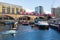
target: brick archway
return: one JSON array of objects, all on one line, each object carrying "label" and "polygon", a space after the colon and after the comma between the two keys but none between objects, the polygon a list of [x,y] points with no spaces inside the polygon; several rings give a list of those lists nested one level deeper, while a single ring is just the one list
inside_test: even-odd
[{"label": "brick archway", "polygon": [[23,18],[28,18],[29,21],[31,18],[32,17],[26,16],[21,16],[23,17],[19,17],[18,19]]},{"label": "brick archway", "polygon": [[14,18],[8,15],[6,15],[4,16],[11,18],[9,19],[16,20]]},{"label": "brick archway", "polygon": [[1,18],[8,19],[9,18],[11,20],[16,20],[14,18],[8,15],[0,15],[0,20]]}]

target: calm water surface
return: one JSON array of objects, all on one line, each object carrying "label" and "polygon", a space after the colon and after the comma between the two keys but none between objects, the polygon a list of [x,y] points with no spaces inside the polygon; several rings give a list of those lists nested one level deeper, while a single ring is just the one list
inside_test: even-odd
[{"label": "calm water surface", "polygon": [[4,34],[0,34],[0,40],[60,40],[60,33],[52,29],[46,30],[39,30],[32,28],[30,27],[32,26],[28,26],[24,25],[22,26],[18,26],[18,30],[14,31],[17,32],[13,35],[12,33],[1,32]]}]

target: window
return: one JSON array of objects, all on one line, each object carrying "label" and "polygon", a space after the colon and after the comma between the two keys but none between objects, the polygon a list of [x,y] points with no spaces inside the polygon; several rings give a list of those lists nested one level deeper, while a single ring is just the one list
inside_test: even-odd
[{"label": "window", "polygon": [[10,14],[10,7],[7,7],[7,13]]},{"label": "window", "polygon": [[20,12],[24,11],[22,10],[24,9],[20,8]]},{"label": "window", "polygon": [[5,8],[6,7],[2,6],[2,11],[3,15],[5,12]]},{"label": "window", "polygon": [[18,14],[18,8],[16,8],[16,14]]},{"label": "window", "polygon": [[14,8],[12,8],[12,14],[14,14]]}]

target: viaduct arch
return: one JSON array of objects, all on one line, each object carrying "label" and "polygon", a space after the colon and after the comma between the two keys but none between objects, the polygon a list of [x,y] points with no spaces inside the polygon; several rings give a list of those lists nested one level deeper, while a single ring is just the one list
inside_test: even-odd
[{"label": "viaduct arch", "polygon": [[38,17],[40,16],[30,15],[25,15],[13,14],[0,14],[0,18],[2,16],[3,17],[4,16],[9,17],[15,20],[19,19],[20,17],[27,16],[31,18],[31,20],[33,20],[37,17]]}]

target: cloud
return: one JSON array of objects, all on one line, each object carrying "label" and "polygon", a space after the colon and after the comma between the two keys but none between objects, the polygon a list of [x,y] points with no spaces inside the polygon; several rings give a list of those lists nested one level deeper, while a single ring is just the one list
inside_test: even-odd
[{"label": "cloud", "polygon": [[51,14],[51,12],[49,11],[45,11],[46,14]]},{"label": "cloud", "polygon": [[[26,12],[34,12],[34,10],[26,9],[25,8]],[[45,11],[46,14],[51,14],[51,12],[49,11]]]},{"label": "cloud", "polygon": [[28,12],[33,12],[35,10],[25,9],[27,13]]}]

